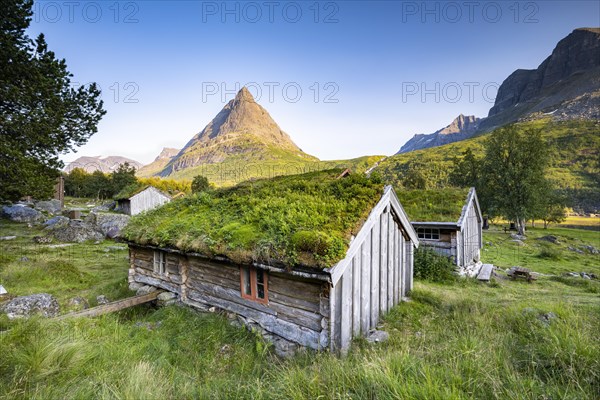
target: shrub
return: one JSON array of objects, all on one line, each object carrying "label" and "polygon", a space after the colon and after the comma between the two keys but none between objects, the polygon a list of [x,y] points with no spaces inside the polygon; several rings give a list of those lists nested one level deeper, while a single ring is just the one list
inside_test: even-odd
[{"label": "shrub", "polygon": [[539,258],[554,260],[559,260],[561,257],[561,253],[562,253],[560,249],[557,249],[546,246],[542,247],[538,255]]},{"label": "shrub", "polygon": [[414,278],[437,282],[441,282],[455,280],[455,276],[453,273],[456,267],[450,258],[438,254],[432,250],[422,247],[415,252],[414,261]]}]

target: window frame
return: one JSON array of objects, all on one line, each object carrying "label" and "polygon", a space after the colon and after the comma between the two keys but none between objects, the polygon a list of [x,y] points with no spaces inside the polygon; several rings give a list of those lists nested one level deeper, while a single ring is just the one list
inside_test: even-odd
[{"label": "window frame", "polygon": [[417,230],[417,235],[419,239],[428,240],[440,240],[441,236],[440,230],[439,228],[419,227]]},{"label": "window frame", "polygon": [[[268,304],[268,272],[265,270],[259,269],[253,266],[240,266],[240,292],[242,298],[264,304]],[[245,271],[249,271],[250,285],[250,294],[246,294],[245,287],[246,280],[245,277]],[[258,289],[259,285],[262,285],[264,290],[264,298],[258,297]],[[263,279],[263,283],[259,283],[257,280],[257,272],[262,273]]]},{"label": "window frame", "polygon": [[166,254],[164,251],[156,250],[154,251],[153,266],[153,272],[158,275],[162,276],[166,275]]}]

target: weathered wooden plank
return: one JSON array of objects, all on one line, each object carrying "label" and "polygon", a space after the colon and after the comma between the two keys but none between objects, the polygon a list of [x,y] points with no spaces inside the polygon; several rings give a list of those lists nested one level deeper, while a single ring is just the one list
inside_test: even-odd
[{"label": "weathered wooden plank", "polygon": [[388,260],[387,273],[388,277],[387,300],[387,310],[391,309],[394,304],[393,296],[394,292],[394,282],[395,278],[394,273],[394,245],[395,223],[391,211],[388,215],[388,235],[387,239],[388,243]]},{"label": "weathered wooden plank", "polygon": [[341,308],[341,338],[340,349],[343,353],[349,347],[352,337],[352,281],[353,269],[347,269],[341,280],[342,289]]},{"label": "weathered wooden plank", "polygon": [[361,330],[364,336],[369,332],[370,325],[371,311],[370,298],[371,300],[371,232],[363,244],[361,255]]},{"label": "weathered wooden plank", "polygon": [[392,285],[392,304],[394,305],[398,304],[398,226],[394,220],[394,229],[393,236],[392,240],[394,244],[394,250],[392,254],[392,273],[394,277]]},{"label": "weathered wooden plank", "polygon": [[193,280],[188,280],[187,285],[190,288],[214,297],[219,298],[232,302],[269,314],[275,315],[276,311],[266,305],[250,300],[242,298],[240,291],[220,286]]},{"label": "weathered wooden plank", "polygon": [[358,252],[353,259],[352,280],[352,332],[354,337],[360,335],[361,321],[361,279],[362,275],[361,272],[362,264],[361,266],[362,254]]},{"label": "weathered wooden plank", "polygon": [[133,265],[136,267],[140,268],[150,271],[154,270],[153,269],[153,264],[147,261],[136,258],[134,258],[133,261]]},{"label": "weathered wooden plank", "polygon": [[333,288],[326,288],[320,297],[319,308],[320,314],[325,317],[330,318],[331,316],[331,308],[330,293],[332,293]]},{"label": "weathered wooden plank", "polygon": [[188,298],[194,301],[213,306],[241,315],[254,321],[266,330],[294,342],[313,349],[319,349],[320,337],[320,333],[307,328],[301,327],[293,323],[282,320],[273,315],[267,314],[234,302],[233,302],[191,289],[188,292]]},{"label": "weathered wooden plank", "polygon": [[199,260],[190,263],[190,274],[195,273],[203,273],[208,274],[225,279],[229,279],[233,281],[240,281],[240,271],[238,266],[227,266],[223,265],[204,262]]},{"label": "weathered wooden plank", "polygon": [[276,303],[269,302],[269,307],[276,312],[276,316],[280,319],[294,323],[297,325],[305,327],[317,331],[322,331],[321,322],[323,318],[320,314],[291,307]]},{"label": "weathered wooden plank", "polygon": [[402,299],[405,295],[405,259],[404,257],[405,241],[404,237],[401,233],[399,236],[399,254],[398,258],[400,263],[399,270],[400,287],[399,292],[399,301],[402,301]]},{"label": "weathered wooden plank", "polygon": [[153,262],[153,251],[151,250],[146,250],[138,248],[135,248],[131,250],[134,257],[134,258],[149,262]]},{"label": "weathered wooden plank", "polygon": [[200,271],[196,268],[189,272],[189,279],[192,281],[204,282],[223,286],[231,289],[235,289],[240,290],[240,280],[235,280],[214,275],[211,274],[206,271]]},{"label": "weathered wooden plank", "polygon": [[142,283],[167,290],[174,293],[181,294],[181,290],[179,285],[176,285],[166,281],[162,280],[149,276],[138,273],[134,274],[134,282]]},{"label": "weathered wooden plank", "polygon": [[81,311],[66,314],[55,318],[59,320],[62,319],[76,317],[94,317],[100,315],[118,311],[137,305],[149,302],[155,300],[162,291],[158,290],[147,294],[132,297],[115,301],[109,303]]},{"label": "weathered wooden plank", "polygon": [[272,291],[292,297],[308,300],[316,298],[320,295],[322,286],[321,282],[312,283],[307,281],[305,282],[295,280],[291,280],[275,276],[273,274],[269,274],[269,291]]},{"label": "weathered wooden plank", "polygon": [[381,237],[380,239],[381,243],[380,260],[380,290],[379,294],[380,298],[380,313],[386,313],[388,309],[387,301],[388,283],[388,212],[381,215]]},{"label": "weathered wooden plank", "polygon": [[339,350],[341,346],[341,323],[342,315],[341,311],[342,303],[342,282],[338,280],[338,282],[333,288],[331,293],[330,291],[330,310],[331,308],[330,327],[331,332],[330,335],[330,347],[332,352],[335,352]]},{"label": "weathered wooden plank", "polygon": [[374,328],[377,326],[379,318],[379,302],[380,280],[380,227],[379,221],[373,228],[371,238],[372,236],[371,271],[371,306],[370,327]]},{"label": "weathered wooden plank", "polygon": [[[310,301],[287,296],[273,291],[269,291],[268,296],[270,304],[274,302],[288,306],[316,313],[321,313],[320,301],[317,299],[314,301]],[[328,300],[327,303],[327,313],[322,316],[329,316],[328,307]]]}]

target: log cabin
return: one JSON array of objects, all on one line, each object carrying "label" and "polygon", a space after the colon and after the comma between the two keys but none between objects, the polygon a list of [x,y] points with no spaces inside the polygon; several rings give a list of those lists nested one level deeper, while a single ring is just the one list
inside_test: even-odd
[{"label": "log cabin", "polygon": [[405,298],[413,285],[413,251],[418,245],[418,238],[393,189],[364,176],[340,174],[340,169],[242,183],[233,188],[216,190],[176,200],[158,209],[132,219],[125,231],[130,253],[130,280],[176,293],[181,303],[204,310],[214,307],[234,314],[247,325],[258,326],[265,337],[276,343],[285,343],[317,350],[347,351],[354,336],[367,335],[377,327],[380,317]]},{"label": "log cabin", "polygon": [[483,219],[475,188],[464,189],[450,188],[445,189],[404,191],[399,194],[400,200],[405,207],[422,246],[452,259],[456,266],[458,274],[472,277],[477,275],[482,265],[480,261],[482,243],[482,229]]}]

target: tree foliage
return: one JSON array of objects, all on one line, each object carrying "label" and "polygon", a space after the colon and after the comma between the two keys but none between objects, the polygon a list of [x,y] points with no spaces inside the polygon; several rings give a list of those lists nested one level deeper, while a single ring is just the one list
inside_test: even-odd
[{"label": "tree foliage", "polygon": [[196,175],[193,180],[191,187],[192,193],[198,193],[204,191],[205,191],[210,188],[210,184],[207,178],[201,175]]},{"label": "tree foliage", "polygon": [[551,185],[545,175],[549,160],[548,146],[542,138],[540,130],[528,129],[521,130],[515,125],[509,125],[494,131],[485,142],[485,156],[483,160],[480,185],[484,187],[488,196],[487,212],[492,216],[502,216],[517,223],[521,235],[525,232],[525,221],[538,216],[543,197],[548,196]]},{"label": "tree foliage", "polygon": [[71,84],[71,75],[64,60],[57,59],[54,53],[48,49],[44,36],[40,34],[35,40],[29,38],[26,31],[31,21],[33,0],[2,1],[2,16],[0,20],[0,193],[0,199],[15,200],[27,195],[42,198],[49,197],[52,193],[55,182],[63,165],[58,156],[84,144],[97,130],[97,124],[105,113],[99,90],[95,84],[74,88]]}]

